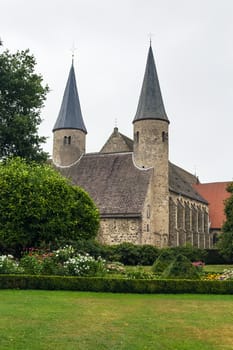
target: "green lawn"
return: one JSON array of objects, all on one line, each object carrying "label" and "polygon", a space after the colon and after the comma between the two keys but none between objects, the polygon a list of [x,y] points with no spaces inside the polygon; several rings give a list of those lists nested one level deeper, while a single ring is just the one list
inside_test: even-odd
[{"label": "green lawn", "polygon": [[233,296],[205,295],[141,295],[48,291],[0,290],[0,350],[37,350],[41,349],[70,350],[77,349],[100,350],[142,350],[147,349],[152,350],[216,350],[233,349]]}]

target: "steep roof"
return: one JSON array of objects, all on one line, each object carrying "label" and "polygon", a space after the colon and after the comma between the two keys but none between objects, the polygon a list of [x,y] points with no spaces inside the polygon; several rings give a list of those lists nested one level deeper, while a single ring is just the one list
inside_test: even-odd
[{"label": "steep roof", "polygon": [[141,170],[135,167],[132,158],[132,153],[119,153],[105,154],[98,153],[94,154],[87,154],[82,157],[79,162],[73,166],[65,168],[59,168],[59,171],[65,176],[71,179],[74,184],[78,185],[86,190],[95,202],[100,211],[102,217],[105,216],[119,216],[121,217],[140,216],[141,214],[149,183],[152,170],[151,169],[145,170],[146,169]]},{"label": "steep roof", "polygon": [[226,189],[227,185],[231,182],[215,182],[217,183],[212,183],[196,184],[192,186],[209,202],[209,213],[211,226],[209,226],[213,229],[221,229],[222,225],[226,219],[224,211],[224,202],[230,195],[230,193],[226,191]]},{"label": "steep roof", "polygon": [[153,52],[151,46],[150,46],[148,54],[146,66],[143,83],[140,96],[136,114],[133,122],[144,119],[150,119],[163,120],[169,122],[168,118],[166,114],[164,106],[158,77],[154,59]]},{"label": "steep roof", "polygon": [[191,180],[191,174],[190,174],[184,170],[169,162],[169,190],[179,195],[182,195],[191,199],[196,200],[203,203],[208,204],[207,200],[195,189],[189,181],[189,178],[187,174],[189,174]]},{"label": "steep roof", "polygon": [[73,61],[70,70],[69,75],[65,89],[61,106],[58,117],[54,126],[53,131],[61,129],[77,129],[81,130],[87,134],[87,131],[83,119],[80,104],[76,81],[74,68]]},{"label": "steep roof", "polygon": [[[141,215],[153,169],[139,169],[134,165],[132,157],[132,152],[125,152],[123,153],[99,153],[85,154],[75,165],[68,167],[58,167],[57,169],[65,176],[71,179],[72,183],[85,189],[95,202],[100,211],[102,217],[136,217]],[[170,190],[174,192],[204,203],[207,203],[176,170],[176,166],[170,163],[169,166],[169,184]]]}]

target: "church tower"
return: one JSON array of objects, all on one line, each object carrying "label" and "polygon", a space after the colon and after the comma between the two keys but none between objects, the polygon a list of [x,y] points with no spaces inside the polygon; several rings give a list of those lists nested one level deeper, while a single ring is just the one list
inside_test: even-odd
[{"label": "church tower", "polygon": [[53,137],[53,161],[56,165],[61,166],[68,166],[72,164],[79,159],[81,155],[85,153],[85,146],[86,142],[85,140],[87,132],[83,119],[79,99],[78,92],[76,84],[75,73],[72,59],[72,63],[61,106],[59,114],[53,129],[54,136]]},{"label": "church tower", "polygon": [[168,161],[168,131],[169,121],[165,111],[157,73],[152,49],[150,44],[147,60],[144,78],[138,105],[135,117],[133,121],[134,127],[134,161],[136,165],[141,168],[153,168],[153,177],[150,194],[151,221],[150,230],[154,237],[154,244],[162,247],[167,245],[169,230],[169,206]]}]

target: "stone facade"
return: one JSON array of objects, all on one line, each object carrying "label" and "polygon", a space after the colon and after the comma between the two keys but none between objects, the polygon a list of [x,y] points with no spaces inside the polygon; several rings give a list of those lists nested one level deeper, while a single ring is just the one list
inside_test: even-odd
[{"label": "stone facade", "polygon": [[85,153],[85,143],[86,135],[83,131],[74,129],[62,129],[54,131],[53,146],[53,162],[57,165],[64,166],[68,166],[72,164],[79,159],[81,155]]},{"label": "stone facade", "polygon": [[170,193],[169,204],[169,240],[168,242],[169,246],[180,246],[188,244],[198,248],[211,248],[213,244],[213,236],[209,232],[209,220],[208,207],[206,204],[202,203],[174,194]]},{"label": "stone facade", "polygon": [[100,228],[98,236],[98,239],[100,242],[108,245],[119,244],[123,242],[129,242],[135,244],[142,244],[142,222],[140,218],[107,218],[101,217]]},{"label": "stone facade", "polygon": [[133,142],[132,141],[132,140],[127,137],[119,132],[117,127],[115,127],[113,132],[105,144],[102,148],[100,152],[103,153],[125,152],[127,152],[131,151]]},{"label": "stone facade", "polygon": [[137,167],[144,168],[153,168],[153,176],[151,180],[150,191],[148,195],[150,197],[151,229],[154,234],[157,238],[153,238],[154,244],[162,246],[165,244],[169,231],[169,204],[168,197],[169,199],[168,168],[168,122],[160,120],[149,119],[145,120],[139,120],[134,123],[134,160]]}]

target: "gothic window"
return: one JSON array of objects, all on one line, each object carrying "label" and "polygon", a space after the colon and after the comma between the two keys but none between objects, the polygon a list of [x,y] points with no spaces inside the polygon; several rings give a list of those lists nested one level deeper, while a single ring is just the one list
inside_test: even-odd
[{"label": "gothic window", "polygon": [[192,210],[192,228],[193,232],[197,232],[197,211],[195,207],[193,205]]},{"label": "gothic window", "polygon": [[198,232],[203,232],[203,218],[201,209],[199,207],[198,212]]},{"label": "gothic window", "polygon": [[184,227],[184,209],[181,203],[178,200],[177,211],[177,223],[178,229],[183,229]]},{"label": "gothic window", "polygon": [[191,211],[189,206],[188,203],[185,203],[185,228],[188,232],[191,228]]}]

